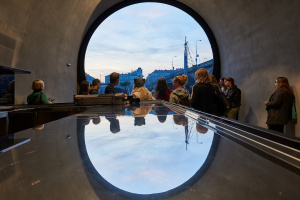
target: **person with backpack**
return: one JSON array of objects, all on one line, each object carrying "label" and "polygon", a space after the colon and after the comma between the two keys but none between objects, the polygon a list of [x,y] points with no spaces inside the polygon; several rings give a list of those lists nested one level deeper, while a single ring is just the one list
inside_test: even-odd
[{"label": "person with backpack", "polygon": [[196,83],[193,87],[191,104],[194,109],[211,114],[217,115],[218,113],[217,105],[218,103],[218,97],[215,92],[215,88],[214,87],[210,82],[209,74],[205,68],[199,68],[195,73],[196,79]]},{"label": "person with backpack", "polygon": [[191,100],[189,92],[185,89],[184,90],[184,86],[188,79],[186,75],[182,74],[184,75],[178,76],[176,76],[173,80],[173,85],[175,89],[170,95],[169,102],[175,103],[178,104],[185,106],[190,106],[190,100]]},{"label": "person with backpack", "polygon": [[27,96],[27,102],[29,105],[33,105],[48,104],[53,102],[49,102],[47,95],[42,92],[44,89],[44,82],[41,80],[35,80],[34,82],[33,80],[32,87],[33,93]]}]

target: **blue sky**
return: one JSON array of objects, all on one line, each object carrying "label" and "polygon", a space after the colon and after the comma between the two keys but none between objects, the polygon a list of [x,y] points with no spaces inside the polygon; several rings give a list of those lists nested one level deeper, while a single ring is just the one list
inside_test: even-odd
[{"label": "blue sky", "polygon": [[184,41],[186,35],[189,46],[192,59],[195,65],[196,43],[197,40],[202,40],[197,42],[197,51],[199,55],[198,64],[212,58],[212,54],[211,47],[206,35],[200,25],[194,19],[184,12],[174,7],[165,4],[157,3],[140,3],[123,8],[110,16],[102,23],[99,26],[92,36],[87,49],[85,60],[85,71],[94,77],[99,78],[101,73],[101,80],[104,81],[104,76],[108,75],[112,72],[127,73],[140,67],[142,68],[144,77],[156,69],[172,69],[172,60],[175,68],[183,68]]}]

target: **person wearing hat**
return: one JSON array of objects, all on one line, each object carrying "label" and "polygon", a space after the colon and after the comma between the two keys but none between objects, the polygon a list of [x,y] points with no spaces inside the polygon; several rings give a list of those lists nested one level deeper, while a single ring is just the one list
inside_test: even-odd
[{"label": "person wearing hat", "polygon": [[134,85],[133,90],[131,94],[134,98],[139,98],[141,100],[156,100],[144,85],[145,83],[145,79],[141,78],[136,78],[138,79],[134,79]]}]

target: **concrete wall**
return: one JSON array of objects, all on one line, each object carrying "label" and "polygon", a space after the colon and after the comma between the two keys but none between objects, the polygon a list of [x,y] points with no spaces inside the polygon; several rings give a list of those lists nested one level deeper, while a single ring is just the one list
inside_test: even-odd
[{"label": "concrete wall", "polygon": [[[299,65],[300,61],[299,53],[300,47],[300,14],[298,11],[300,7],[300,1],[294,0],[287,2],[279,0],[267,0],[263,1],[255,0],[249,0],[237,1],[233,0],[219,1],[209,1],[201,0],[199,1],[191,1],[187,4],[195,9],[206,21],[210,26],[215,35],[219,48],[221,59],[221,76],[227,77],[231,76],[235,78],[237,84],[242,91],[242,104],[240,112],[240,120],[257,126],[266,127],[265,121],[267,117],[267,113],[265,109],[264,102],[268,100],[274,88],[275,79],[279,76],[284,76],[288,78],[295,94],[298,108],[300,108],[300,96],[299,92],[300,86],[300,69]],[[287,127],[289,136],[296,134],[300,138],[300,128],[291,122]]]},{"label": "concrete wall", "polygon": [[[40,79],[44,80],[45,84],[45,88],[44,92],[50,97],[56,99],[56,102],[72,102],[77,87],[76,86],[77,69],[76,68],[77,56],[81,40],[84,29],[91,14],[100,1],[98,0],[81,1],[79,0],[66,0],[62,1],[56,0],[50,1],[28,0],[24,1],[12,0],[0,2],[0,37],[4,36],[16,42],[9,49],[0,39],[0,53],[5,49],[7,53],[1,54],[0,63],[4,65],[23,69],[31,71],[31,75],[16,75],[15,79],[16,83],[15,100],[15,104],[26,103],[26,96],[31,93],[31,84],[33,80]],[[71,66],[67,67],[68,62]]]},{"label": "concrete wall", "polygon": [[[204,18],[215,35],[219,47],[221,59],[221,76],[231,76],[235,78],[237,85],[242,89],[242,105],[240,113],[240,120],[257,126],[266,127],[265,123],[267,115],[264,104],[274,89],[274,82],[277,76],[286,76],[293,87],[297,102],[297,107],[300,108],[299,98],[300,78],[299,56],[300,42],[300,15],[299,11],[300,1],[296,0],[285,1],[279,0],[244,0],[240,1],[230,0],[217,1],[213,0],[179,0],[183,3],[192,8]],[[121,0],[91,0],[87,1],[73,0],[66,0],[62,1],[56,0],[49,1],[29,0],[24,1],[12,0],[0,1],[0,64],[33,71],[31,75],[16,75],[16,103],[26,103],[26,97],[31,91],[30,87],[33,80],[40,79],[45,80],[45,92],[50,98],[55,98],[57,102],[71,102],[76,91],[76,69],[78,52],[83,35],[97,16]],[[300,138],[300,128],[294,124],[289,124],[287,133],[291,135],[295,134]],[[66,63],[72,63],[71,67],[67,67]]]}]

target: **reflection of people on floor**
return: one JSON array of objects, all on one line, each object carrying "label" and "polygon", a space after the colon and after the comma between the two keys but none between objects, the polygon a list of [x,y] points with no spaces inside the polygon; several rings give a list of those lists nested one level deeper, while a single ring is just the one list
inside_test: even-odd
[{"label": "reflection of people on floor", "polygon": [[81,124],[85,126],[89,124],[90,122],[90,117],[88,116],[80,116],[79,120]]},{"label": "reflection of people on floor", "polygon": [[145,118],[143,117],[135,117],[134,122],[134,126],[141,126],[147,124],[145,122]]},{"label": "reflection of people on floor", "polygon": [[166,107],[162,106],[157,106],[153,108],[156,108],[152,110],[155,111],[159,122],[164,123],[166,121],[168,113],[169,113],[170,109]]},{"label": "reflection of people on floor", "polygon": [[126,107],[127,111],[133,111],[135,109],[140,107],[140,104],[127,104]]},{"label": "reflection of people on floor", "polygon": [[196,130],[200,133],[204,134],[207,133],[208,129],[201,125],[197,123],[196,124]]},{"label": "reflection of people on floor", "polygon": [[174,123],[178,125],[186,126],[188,125],[188,121],[186,117],[184,115],[178,114],[174,114],[173,117]]},{"label": "reflection of people on floor", "polygon": [[92,118],[93,124],[98,125],[101,121],[100,117],[94,117]]},{"label": "reflection of people on floor", "polygon": [[14,103],[14,81],[11,81],[9,85],[5,91],[4,99],[5,97],[7,101],[8,102],[5,102],[10,104]]},{"label": "reflection of people on floor", "polygon": [[35,126],[31,129],[38,131],[42,130],[44,128],[44,124],[42,124],[40,125]]},{"label": "reflection of people on floor", "polygon": [[120,132],[120,127],[119,120],[115,117],[117,116],[105,116],[105,117],[110,123],[110,131],[115,134],[116,133]]},{"label": "reflection of people on floor", "polygon": [[154,105],[140,105],[140,107],[134,108],[132,112],[133,115],[135,119],[134,124],[136,126],[141,126],[146,124],[145,122],[145,118],[144,118],[151,110],[153,106]]}]

